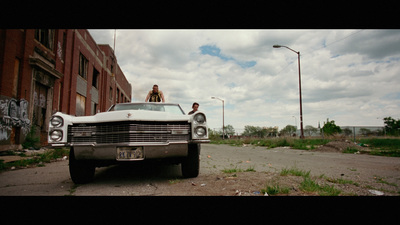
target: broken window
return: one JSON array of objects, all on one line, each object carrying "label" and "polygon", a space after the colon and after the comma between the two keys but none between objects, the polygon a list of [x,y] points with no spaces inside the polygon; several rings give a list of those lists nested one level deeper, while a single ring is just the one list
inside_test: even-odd
[{"label": "broken window", "polygon": [[53,50],[54,42],[54,36],[55,30],[53,29],[36,29],[35,32],[35,39],[39,41],[42,45],[51,50]]},{"label": "broken window", "polygon": [[93,75],[92,82],[92,86],[98,89],[98,81],[99,73],[94,67],[93,69]]},{"label": "broken window", "polygon": [[85,79],[87,79],[88,64],[88,60],[83,56],[84,55],[80,53],[79,58],[79,70],[78,74]]}]

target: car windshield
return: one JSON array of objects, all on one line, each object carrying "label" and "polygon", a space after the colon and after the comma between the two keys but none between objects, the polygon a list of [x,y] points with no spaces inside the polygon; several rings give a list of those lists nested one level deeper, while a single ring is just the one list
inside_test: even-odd
[{"label": "car windshield", "polygon": [[165,112],[174,114],[179,115],[184,115],[184,113],[180,106],[176,104],[166,104],[156,103],[158,104],[150,103],[135,103],[133,104],[118,104],[113,106],[109,111],[133,110],[157,111]]}]

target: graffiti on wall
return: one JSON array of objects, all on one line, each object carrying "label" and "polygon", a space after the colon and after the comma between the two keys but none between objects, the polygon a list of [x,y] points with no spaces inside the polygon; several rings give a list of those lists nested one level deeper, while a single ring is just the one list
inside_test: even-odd
[{"label": "graffiti on wall", "polygon": [[23,135],[25,136],[29,133],[31,121],[28,118],[28,102],[24,99],[17,100],[12,98],[10,99],[0,99],[0,141],[9,140],[11,135],[12,127],[20,127]]}]

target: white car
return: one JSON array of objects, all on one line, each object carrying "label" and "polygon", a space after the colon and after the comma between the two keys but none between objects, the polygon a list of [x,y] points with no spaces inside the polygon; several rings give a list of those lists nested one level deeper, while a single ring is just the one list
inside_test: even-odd
[{"label": "white car", "polygon": [[176,163],[180,163],[183,177],[197,177],[199,173],[199,156],[201,148],[201,143],[209,143],[207,121],[204,113],[198,111],[191,115],[186,115],[179,104],[163,103],[149,103],[124,103],[113,105],[108,111],[91,116],[84,116],[76,117],[58,112],[53,115],[50,122],[48,141],[53,147],[70,147],[69,168],[71,178],[74,183],[87,183],[93,179],[96,167],[106,166],[121,162],[134,162],[139,160],[162,159],[171,159]]}]

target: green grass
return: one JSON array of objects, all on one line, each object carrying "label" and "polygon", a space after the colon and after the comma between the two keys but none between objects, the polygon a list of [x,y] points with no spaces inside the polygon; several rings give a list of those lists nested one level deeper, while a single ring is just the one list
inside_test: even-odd
[{"label": "green grass", "polygon": [[289,169],[287,168],[282,169],[280,175],[283,176],[292,175],[296,176],[309,177],[310,175],[310,171],[299,170],[299,169],[293,167]]},{"label": "green grass", "polygon": [[[307,171],[301,170],[294,167],[291,168],[283,168],[280,173],[280,176],[288,176],[290,175],[303,177],[303,181],[300,183],[299,188],[301,191],[313,193],[317,193],[321,196],[337,196],[342,192],[333,186],[327,184],[323,185],[318,184],[315,179],[311,177],[310,172],[311,171]],[[285,194],[289,194],[290,188],[286,187],[282,187],[277,184],[269,185],[267,183],[265,188],[260,191],[269,195]],[[331,181],[335,181],[337,183],[350,183],[354,184],[353,182],[345,180],[339,179],[335,180],[331,179]]]},{"label": "green grass", "polygon": [[223,140],[221,139],[211,140],[210,144],[227,144],[233,146],[241,146],[250,144],[254,146],[260,146],[269,148],[284,147],[290,147],[295,149],[308,150],[313,149],[319,145],[323,145],[329,142],[331,140],[323,139],[307,139],[285,138],[275,138],[259,139],[227,139]]},{"label": "green grass", "polygon": [[359,150],[355,148],[348,147],[347,149],[343,150],[343,153],[348,153],[353,154],[359,152]]},{"label": "green grass", "polygon": [[243,170],[239,168],[235,167],[236,168],[231,168],[229,169],[225,168],[225,169],[221,171],[225,173],[230,173],[243,172]]},{"label": "green grass", "polygon": [[358,142],[365,146],[366,145],[372,150],[369,154],[373,155],[382,156],[396,157],[400,157],[400,139],[398,138],[372,138],[368,139],[359,139]]},{"label": "green grass", "polygon": [[386,150],[400,150],[400,139],[396,138],[371,138],[369,139],[363,139],[357,140],[361,143],[369,145],[370,147],[383,149]]},{"label": "green grass", "polygon": [[326,178],[326,180],[332,183],[345,184],[349,184],[357,186],[359,186],[359,184],[351,180],[344,179],[340,178],[336,179],[332,178]]},{"label": "green grass", "polygon": [[69,149],[52,149],[50,150],[45,152],[45,153],[36,155],[31,158],[23,159],[16,161],[12,162],[4,163],[4,160],[0,160],[0,171],[3,170],[9,169],[12,167],[20,168],[22,167],[26,167],[29,165],[45,166],[44,165],[43,163],[48,163],[55,159],[64,157],[69,155]]},{"label": "green grass", "polygon": [[314,180],[309,177],[305,177],[303,181],[300,185],[300,190],[307,192],[316,192],[321,196],[338,196],[341,192],[341,191],[335,188],[333,187],[335,186],[327,185],[327,184],[322,186],[315,182],[315,180]]},{"label": "green grass", "polygon": [[245,170],[241,169],[242,168],[237,168],[237,166],[234,167],[236,168],[226,168],[223,170],[221,171],[225,173],[230,173],[245,172],[256,172],[256,169],[255,171],[254,166],[251,166]]},{"label": "green grass", "polygon": [[[307,150],[311,150],[316,148],[321,145],[324,145],[335,139],[329,139],[309,138],[303,139],[287,137],[281,138],[266,138],[262,139],[258,138],[238,139],[212,139],[210,143],[213,144],[227,144],[233,146],[240,146],[248,145],[266,147],[269,149],[279,147],[289,147],[294,149]],[[372,151],[359,151],[361,153],[381,156],[400,157],[400,138],[364,138],[356,140],[361,146],[368,147]],[[344,153],[355,153],[360,150],[353,148],[349,148],[344,151]]]},{"label": "green grass", "polygon": [[280,187],[280,186],[276,184],[277,185],[266,185],[265,189],[261,189],[261,192],[264,196],[266,192],[269,195],[286,194],[289,194],[290,188],[286,187]]}]

